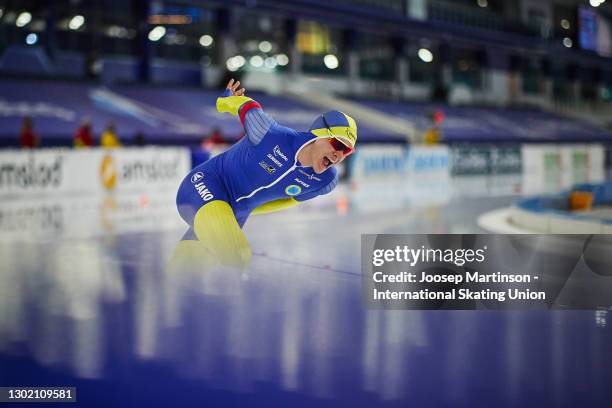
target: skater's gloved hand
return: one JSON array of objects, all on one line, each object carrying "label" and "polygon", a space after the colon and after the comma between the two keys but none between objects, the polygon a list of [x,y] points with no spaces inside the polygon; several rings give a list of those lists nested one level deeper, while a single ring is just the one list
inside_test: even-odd
[{"label": "skater's gloved hand", "polygon": [[239,109],[243,104],[252,100],[252,99],[245,96],[245,89],[243,88],[237,89],[240,84],[240,80],[235,82],[232,78],[228,83],[224,93],[221,97],[217,98],[216,105],[218,111],[222,113],[227,112],[233,115],[237,115]]}]

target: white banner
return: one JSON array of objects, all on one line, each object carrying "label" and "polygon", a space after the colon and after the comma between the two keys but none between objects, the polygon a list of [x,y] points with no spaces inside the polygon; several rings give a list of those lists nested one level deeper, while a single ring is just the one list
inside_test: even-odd
[{"label": "white banner", "polygon": [[144,147],[106,150],[101,148],[77,150],[60,149],[20,150],[0,151],[0,197],[7,198],[12,196],[17,197],[34,195],[38,196],[84,194],[100,195],[111,192],[120,192],[141,193],[155,191],[175,191],[191,167],[190,151],[186,148]]},{"label": "white banner", "polygon": [[93,195],[83,194],[66,197],[59,195],[34,199],[30,196],[3,201],[0,206],[0,242],[12,241],[37,242],[62,238],[80,239],[109,234],[168,230],[182,228],[186,230],[188,226],[179,218],[176,208],[174,190],[157,193],[125,194],[107,194]]},{"label": "white banner", "polygon": [[522,192],[528,194],[555,192],[568,188],[576,184],[583,183],[599,182],[604,181],[605,177],[604,159],[605,151],[603,146],[599,144],[574,144],[558,145],[546,144],[542,145],[530,144],[522,146],[523,185]]},{"label": "white banner", "polygon": [[423,177],[448,178],[450,174],[449,157],[449,150],[447,146],[416,146],[406,147],[398,145],[366,145],[357,150],[356,156],[351,164],[352,168],[351,175],[355,180],[395,177]]}]

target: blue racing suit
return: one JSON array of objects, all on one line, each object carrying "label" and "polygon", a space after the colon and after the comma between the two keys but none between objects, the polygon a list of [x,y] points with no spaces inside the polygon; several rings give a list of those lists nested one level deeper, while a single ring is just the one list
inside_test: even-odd
[{"label": "blue racing suit", "polygon": [[[263,111],[259,103],[242,96],[246,101],[237,109],[245,131],[245,136],[223,153],[194,168],[184,179],[179,188],[176,201],[180,215],[189,225],[193,225],[195,215],[201,207],[212,201],[221,200],[229,204],[241,228],[253,210],[261,205],[271,201],[290,197],[300,202],[328,193],[336,187],[338,180],[336,168],[331,167],[321,174],[316,174],[311,167],[304,167],[298,160],[298,152],[318,137],[309,132],[299,132],[279,124]],[[238,98],[226,92],[222,98]]]}]

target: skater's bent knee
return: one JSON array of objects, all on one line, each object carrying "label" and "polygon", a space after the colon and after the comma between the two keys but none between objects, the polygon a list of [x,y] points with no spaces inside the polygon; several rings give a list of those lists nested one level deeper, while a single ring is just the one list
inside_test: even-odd
[{"label": "skater's bent knee", "polygon": [[218,258],[219,262],[225,265],[243,268],[249,264],[252,256],[250,246],[246,237],[242,231],[237,221],[231,206],[225,201],[217,200],[211,202],[200,208],[195,217],[194,224],[194,229],[198,239],[206,245]]}]

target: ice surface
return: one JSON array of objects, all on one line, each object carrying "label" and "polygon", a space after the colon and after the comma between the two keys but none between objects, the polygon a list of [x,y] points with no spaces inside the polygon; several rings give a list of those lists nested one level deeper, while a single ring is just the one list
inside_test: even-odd
[{"label": "ice surface", "polygon": [[368,311],[362,306],[360,272],[360,233],[482,233],[475,219],[484,212],[509,205],[517,197],[514,181],[495,177],[404,184],[398,180],[353,186],[344,183],[333,193],[279,214],[252,217],[244,227],[254,252],[252,267],[245,273],[230,269],[175,271],[165,266],[186,227],[175,212],[173,194],[90,197],[49,197],[32,200],[6,199],[0,205],[0,384],[5,385],[63,384],[79,387],[78,400],[89,406],[130,406],[161,403],[193,406],[212,401],[229,407],[273,401],[284,406],[309,406],[322,401],[368,407],[381,403],[417,406],[587,406],[610,401],[610,326],[606,326],[606,312]]}]

